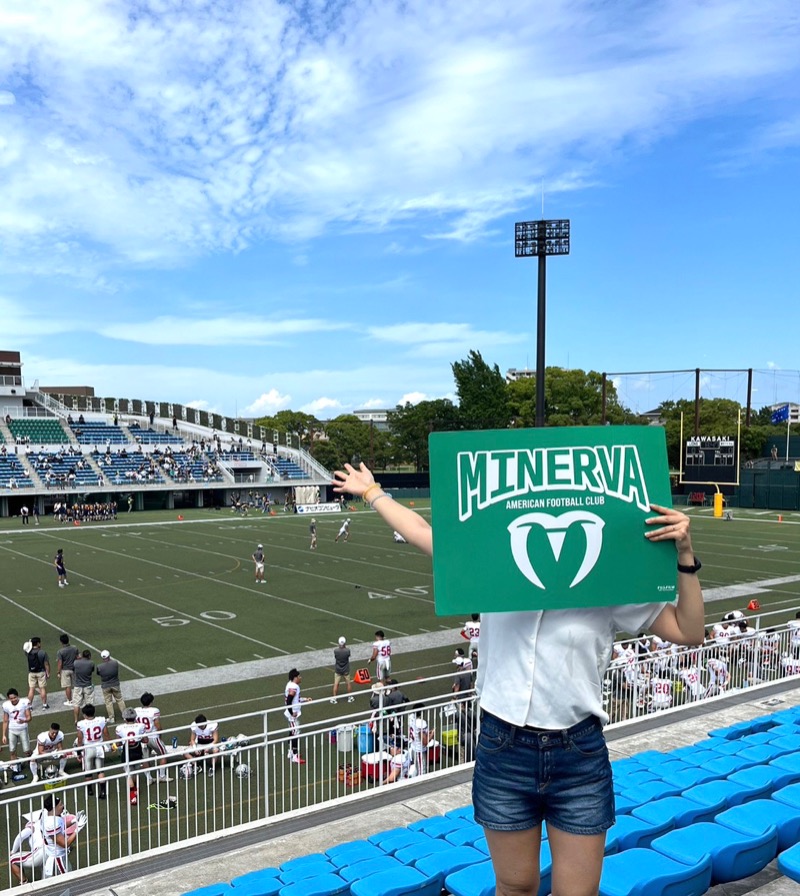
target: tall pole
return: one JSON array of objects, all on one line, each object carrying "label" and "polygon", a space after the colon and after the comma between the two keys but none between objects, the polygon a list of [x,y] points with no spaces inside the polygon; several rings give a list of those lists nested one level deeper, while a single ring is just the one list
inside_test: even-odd
[{"label": "tall pole", "polygon": [[545,344],[546,322],[546,255],[569,255],[570,243],[570,220],[541,220],[537,221],[521,222],[515,224],[515,257],[538,257],[537,323],[536,394],[535,427],[545,426],[545,375],[546,365]]},{"label": "tall pole", "polygon": [[537,342],[535,426],[539,428],[545,426],[545,348],[546,326],[546,254],[541,254],[538,258],[537,320]]}]

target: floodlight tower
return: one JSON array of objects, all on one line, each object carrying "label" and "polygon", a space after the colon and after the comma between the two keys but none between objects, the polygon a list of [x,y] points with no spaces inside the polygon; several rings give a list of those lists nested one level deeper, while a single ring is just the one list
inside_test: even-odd
[{"label": "floodlight tower", "polygon": [[546,256],[551,255],[568,255],[570,248],[570,221],[567,219],[520,222],[515,224],[515,258],[538,256],[537,350],[536,371],[536,394],[535,427],[544,427],[544,403],[546,291]]}]

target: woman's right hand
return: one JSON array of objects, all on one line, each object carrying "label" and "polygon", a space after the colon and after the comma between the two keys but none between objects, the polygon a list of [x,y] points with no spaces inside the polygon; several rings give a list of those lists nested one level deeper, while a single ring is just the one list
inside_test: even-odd
[{"label": "woman's right hand", "polygon": [[345,464],[345,471],[338,470],[334,472],[334,478],[332,482],[335,492],[340,493],[347,493],[360,496],[375,482],[373,475],[362,461],[357,471],[351,464]]}]

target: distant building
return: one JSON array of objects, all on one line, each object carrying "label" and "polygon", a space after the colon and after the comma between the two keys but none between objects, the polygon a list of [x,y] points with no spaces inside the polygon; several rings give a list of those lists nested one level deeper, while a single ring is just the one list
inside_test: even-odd
[{"label": "distant building", "polygon": [[796,423],[800,422],[800,404],[789,402],[782,402],[770,405],[770,411],[773,413],[784,408],[788,403],[789,409],[789,423]]},{"label": "distant building", "polygon": [[507,383],[513,382],[518,380],[535,377],[535,370],[525,368],[523,369],[512,368],[507,370],[505,379]]},{"label": "distant building", "polygon": [[353,413],[357,418],[363,422],[373,425],[375,429],[382,431],[388,431],[388,417],[389,409],[363,409],[361,410],[354,410]]},{"label": "distant building", "polygon": [[647,420],[649,425],[664,425],[664,419],[663,419],[659,408],[656,408],[638,415]]}]

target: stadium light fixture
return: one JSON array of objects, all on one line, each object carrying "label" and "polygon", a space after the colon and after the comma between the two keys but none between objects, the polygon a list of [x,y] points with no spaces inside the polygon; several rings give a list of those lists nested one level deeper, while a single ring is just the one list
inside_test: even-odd
[{"label": "stadium light fixture", "polygon": [[570,250],[570,222],[567,218],[532,221],[515,223],[515,258],[538,257],[537,342],[535,427],[544,427],[544,402],[546,297],[546,256],[551,255],[568,255]]}]

